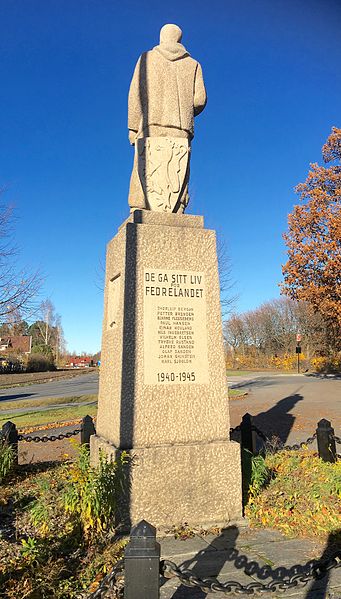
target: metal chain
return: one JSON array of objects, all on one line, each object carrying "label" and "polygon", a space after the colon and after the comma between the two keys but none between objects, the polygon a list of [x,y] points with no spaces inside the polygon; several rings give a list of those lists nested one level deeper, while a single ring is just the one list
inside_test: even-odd
[{"label": "metal chain", "polygon": [[[225,594],[243,594],[252,595],[256,593],[279,592],[283,592],[289,589],[299,586],[305,586],[310,580],[323,578],[330,569],[341,567],[341,550],[334,553],[329,559],[309,562],[304,566],[300,566],[301,572],[292,574],[287,580],[279,578],[273,580],[269,583],[265,584],[256,581],[245,585],[235,581],[229,581],[222,583],[212,577],[202,579],[198,577],[190,570],[185,567],[179,566],[168,560],[163,560],[160,564],[160,573],[166,578],[170,578],[177,577],[184,586],[199,588],[204,592],[221,592]],[[290,570],[294,571],[299,568],[296,566]]]},{"label": "metal chain", "polygon": [[19,434],[18,437],[18,441],[35,442],[42,442],[44,443],[50,441],[54,441],[66,439],[79,434],[82,430],[82,428],[78,429],[73,430],[75,431],[71,431],[64,433],[60,433],[59,435],[43,436],[42,437],[38,436],[25,435]]},{"label": "metal chain", "polygon": [[230,434],[233,434],[235,432],[239,432],[241,429],[240,425],[237,426],[229,429]]},{"label": "metal chain", "polygon": [[[316,439],[317,435],[316,431],[313,435],[306,440],[298,444],[293,444],[292,446],[288,445],[286,445],[280,448],[279,451],[284,450],[299,450],[303,448],[304,446],[312,444]],[[269,442],[270,440],[256,425],[252,425],[252,430],[256,432],[259,437],[265,442]],[[336,442],[340,442],[341,444],[341,439],[338,439],[340,438],[334,436]]]},{"label": "metal chain", "polygon": [[119,599],[123,598],[124,578],[124,560],[122,559],[116,563],[110,573],[107,574],[101,581],[97,589],[92,594],[86,595],[86,599],[101,599],[106,596],[107,592],[110,590],[115,590],[116,598]]},{"label": "metal chain", "polygon": [[302,442],[298,444],[295,444],[291,446],[287,445],[282,447],[281,449],[284,450],[298,450],[303,448],[304,446],[312,444],[316,439],[317,435],[316,431],[314,434],[305,441]]},{"label": "metal chain", "polygon": [[[334,553],[330,558],[318,561],[312,560],[303,565],[296,565],[289,569],[284,567],[276,569],[274,579],[267,584],[255,581],[245,585],[235,581],[227,581],[223,583],[212,577],[200,578],[184,566],[178,566],[169,560],[161,560],[160,565],[160,575],[167,579],[177,577],[184,586],[199,588],[204,592],[221,592],[225,594],[249,595],[273,592],[283,592],[289,589],[306,586],[312,579],[322,579],[330,570],[341,566],[341,550]],[[111,572],[104,577],[95,591],[88,595],[80,594],[78,599],[103,599],[109,591],[115,591],[115,599],[122,599],[124,591],[124,559],[116,563]],[[282,569],[285,574],[279,574]]]},{"label": "metal chain", "polygon": [[252,425],[251,428],[251,430],[255,431],[260,438],[265,442],[268,442],[269,440],[269,439],[266,434],[261,431],[256,425]]},{"label": "metal chain", "polygon": [[341,444],[341,437],[335,436],[337,435],[332,435],[332,437],[337,444]]}]

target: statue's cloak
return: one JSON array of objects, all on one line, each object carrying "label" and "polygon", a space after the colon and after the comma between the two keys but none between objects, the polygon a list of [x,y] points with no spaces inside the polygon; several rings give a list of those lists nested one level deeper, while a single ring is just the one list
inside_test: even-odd
[{"label": "statue's cloak", "polygon": [[185,137],[192,139],[194,132],[194,117],[202,111],[206,103],[206,93],[200,64],[190,56],[182,44],[177,43],[171,44],[162,44],[143,54],[138,60],[130,86],[128,104],[128,126],[129,130],[136,133],[136,137],[148,137],[155,134],[159,135],[162,128],[173,130],[171,135]]}]

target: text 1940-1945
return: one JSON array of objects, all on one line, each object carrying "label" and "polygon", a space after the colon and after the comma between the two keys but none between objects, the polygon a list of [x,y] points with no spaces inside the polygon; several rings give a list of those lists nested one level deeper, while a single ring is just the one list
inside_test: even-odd
[{"label": "text 1940-1945", "polygon": [[145,269],[144,274],[144,380],[145,384],[208,384],[207,336],[206,323],[206,299],[205,278],[202,272],[183,271],[152,269]]}]

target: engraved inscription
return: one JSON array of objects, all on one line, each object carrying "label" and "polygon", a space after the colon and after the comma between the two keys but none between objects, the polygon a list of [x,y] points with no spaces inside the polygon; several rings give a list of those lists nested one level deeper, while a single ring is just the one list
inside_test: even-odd
[{"label": "engraved inscription", "polygon": [[144,269],[144,384],[208,384],[208,368],[205,284],[203,272],[182,271],[153,269]]}]

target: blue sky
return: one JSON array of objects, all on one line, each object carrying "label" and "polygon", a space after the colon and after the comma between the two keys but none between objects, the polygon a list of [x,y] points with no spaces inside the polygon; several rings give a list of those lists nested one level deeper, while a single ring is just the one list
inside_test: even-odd
[{"label": "blue sky", "polygon": [[128,214],[127,196],[133,153],[127,138],[127,93],[135,62],[141,53],[157,44],[160,26],[170,21],[183,28],[183,42],[193,57],[201,62],[208,94],[208,106],[197,119],[192,155],[189,213],[204,215],[207,228],[215,228],[226,242],[239,297],[236,308],[241,312],[279,295],[278,285],[286,251],[281,237],[286,228],[287,215],[297,200],[292,188],[305,179],[310,162],[321,161],[321,148],[333,125],[340,126],[341,90],[341,2],[337,0],[175,0],[171,2],[98,0],[6,0],[0,3],[0,186],[7,186],[6,200],[15,204],[17,213],[16,236],[22,251],[21,262],[34,268],[39,267],[46,274],[42,297],[50,297],[61,315],[69,350],[96,352],[100,347],[103,294],[101,283],[106,244]]}]

